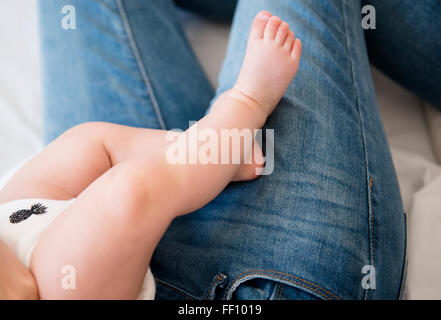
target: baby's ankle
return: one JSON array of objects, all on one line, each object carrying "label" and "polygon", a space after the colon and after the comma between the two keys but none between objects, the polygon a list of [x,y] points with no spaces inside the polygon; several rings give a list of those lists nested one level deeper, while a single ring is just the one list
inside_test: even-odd
[{"label": "baby's ankle", "polygon": [[240,83],[236,83],[232,89],[228,93],[231,97],[239,100],[243,102],[258,118],[262,119],[263,124],[269,115],[268,111],[268,107],[248,93]]}]

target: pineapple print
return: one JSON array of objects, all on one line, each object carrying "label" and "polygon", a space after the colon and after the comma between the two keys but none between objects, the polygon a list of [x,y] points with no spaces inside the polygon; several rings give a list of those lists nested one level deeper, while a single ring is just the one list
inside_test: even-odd
[{"label": "pineapple print", "polygon": [[25,210],[20,210],[12,214],[9,218],[10,222],[14,224],[18,223],[27,219],[33,214],[38,215],[45,214],[48,208],[44,206],[40,203],[39,203],[32,205],[32,206],[30,210],[24,209]]}]

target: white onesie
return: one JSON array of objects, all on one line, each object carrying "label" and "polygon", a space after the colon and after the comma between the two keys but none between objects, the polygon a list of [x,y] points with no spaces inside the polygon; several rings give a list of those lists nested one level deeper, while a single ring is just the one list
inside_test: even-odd
[{"label": "white onesie", "polygon": [[[28,269],[29,268],[31,256],[41,235],[45,231],[58,215],[73,203],[75,199],[67,201],[32,199],[24,199],[11,202],[0,205],[0,238]],[[139,300],[153,300],[155,295],[155,284],[153,276],[149,267],[146,274],[141,291],[138,297]]]}]

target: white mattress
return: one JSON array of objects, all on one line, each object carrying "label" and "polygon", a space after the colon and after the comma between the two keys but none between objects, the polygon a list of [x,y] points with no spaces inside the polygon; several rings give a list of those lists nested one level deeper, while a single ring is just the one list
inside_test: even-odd
[{"label": "white mattress", "polygon": [[[373,74],[382,116],[396,167],[403,196],[405,209],[408,214],[408,256],[409,260],[406,298],[411,299],[427,298],[441,300],[441,209],[441,169],[434,147],[441,146],[441,130],[437,130],[435,124],[429,132],[426,116],[428,110],[432,124],[441,123],[441,114],[373,69]],[[0,19],[4,27],[0,29],[0,39],[3,45],[0,56],[0,189],[15,168],[42,147],[41,137],[42,127],[37,15],[36,0],[1,0],[0,5]],[[228,39],[228,27],[196,18],[188,14],[182,14],[182,18],[187,34],[211,81],[215,86]]]}]

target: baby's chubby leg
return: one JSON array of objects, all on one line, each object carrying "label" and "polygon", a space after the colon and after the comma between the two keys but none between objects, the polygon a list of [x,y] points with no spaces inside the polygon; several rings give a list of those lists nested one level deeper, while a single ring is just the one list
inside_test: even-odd
[{"label": "baby's chubby leg", "polygon": [[[205,117],[197,122],[198,130],[210,129],[218,140],[216,145],[222,148],[222,131],[226,129],[233,129],[239,132],[243,130],[253,131],[263,126],[267,118],[275,108],[294,77],[299,66],[301,51],[301,43],[294,35],[287,23],[267,12],[261,12],[256,17],[252,26],[243,67],[237,82],[233,88],[222,95],[213,106],[212,111]],[[190,213],[200,208],[212,200],[233,180],[242,165],[234,163],[225,164],[209,163],[176,163],[172,164],[164,159],[164,154],[168,153],[171,145],[165,145],[145,159],[146,163],[140,162],[142,167],[154,165],[155,171],[150,175],[158,178],[149,180],[159,206],[166,206],[167,210],[174,216]],[[194,138],[191,128],[182,134],[176,143],[175,149],[187,149],[187,154],[193,152],[191,145],[197,145],[197,151],[206,141],[190,141]],[[250,157],[251,147],[245,145],[243,149],[232,151],[239,151],[242,159]],[[219,159],[223,151],[219,150]],[[173,195],[171,200],[168,195]]]},{"label": "baby's chubby leg", "polygon": [[[68,200],[76,197],[94,181],[112,167],[129,159],[147,154],[168,143],[166,139],[168,131],[151,129],[129,127],[110,123],[98,122],[91,122],[79,125],[67,131],[22,167],[0,192],[0,203],[27,198],[40,198],[58,200]],[[251,180],[257,178],[256,169],[262,166],[262,156],[259,145],[256,143],[256,155],[252,160],[241,166],[233,180],[238,181]]]},{"label": "baby's chubby leg", "polygon": [[[135,298],[139,291],[154,249],[168,226],[175,217],[197,210],[216,197],[237,174],[241,164],[171,164],[166,158],[170,145],[164,145],[150,153],[133,157],[119,163],[105,173],[84,190],[70,208],[61,214],[41,237],[32,256],[31,269],[36,277],[41,298]],[[266,12],[262,12],[256,17],[251,32],[247,53],[242,71],[235,87],[220,97],[213,107],[211,113],[197,123],[199,130],[207,128],[219,134],[222,129],[252,130],[262,127],[267,117],[273,110],[296,73],[299,64],[301,47],[286,23]],[[76,290],[64,290],[61,285],[63,275],[61,271],[64,265],[72,266],[76,272]],[[192,136],[190,129],[182,134],[177,142],[187,149]],[[251,150],[245,147],[240,158],[248,157]]]}]

